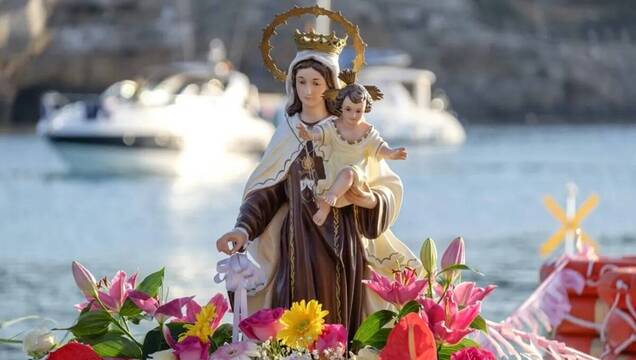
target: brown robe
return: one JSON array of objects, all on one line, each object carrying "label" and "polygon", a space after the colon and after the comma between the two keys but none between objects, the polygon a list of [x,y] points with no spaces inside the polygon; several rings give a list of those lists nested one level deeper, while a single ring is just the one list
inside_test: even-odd
[{"label": "brown robe", "polygon": [[270,187],[252,191],[246,197],[241,207],[236,226],[247,230],[250,240],[261,234],[283,204],[289,203],[289,211],[286,215],[281,230],[280,258],[274,280],[272,306],[289,308],[293,301],[317,299],[329,312],[325,323],[344,324],[351,340],[362,320],[364,293],[362,282],[366,266],[365,256],[361,238],[374,239],[388,228],[387,200],[381,192],[374,192],[378,205],[372,210],[351,205],[341,208],[333,208],[323,226],[317,226],[311,218],[317,210],[312,191],[306,184],[316,185],[316,168],[321,169],[322,159],[312,152],[308,155],[316,166],[308,168],[306,155],[302,154],[292,163],[284,180]]}]

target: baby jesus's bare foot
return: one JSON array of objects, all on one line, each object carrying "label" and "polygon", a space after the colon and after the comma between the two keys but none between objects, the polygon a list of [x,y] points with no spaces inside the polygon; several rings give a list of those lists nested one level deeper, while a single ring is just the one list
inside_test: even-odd
[{"label": "baby jesus's bare foot", "polygon": [[[331,209],[331,205],[328,202],[328,200],[326,196],[318,199],[317,198],[318,211],[314,214],[312,218],[315,224],[319,226],[322,226],[326,220],[327,216],[328,216]],[[334,203],[335,205],[335,200]]]}]

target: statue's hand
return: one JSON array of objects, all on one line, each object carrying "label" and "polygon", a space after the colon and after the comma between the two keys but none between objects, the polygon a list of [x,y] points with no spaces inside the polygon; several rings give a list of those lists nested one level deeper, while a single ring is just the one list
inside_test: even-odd
[{"label": "statue's hand", "polygon": [[377,205],[377,200],[369,186],[366,182],[361,182],[358,186],[354,186],[350,188],[351,189],[344,194],[345,198],[351,203],[358,206],[365,208],[374,209]]},{"label": "statue's hand", "polygon": [[391,152],[391,153],[389,157],[393,160],[405,160],[407,157],[407,153],[406,148],[402,147],[395,149]]},{"label": "statue's hand", "polygon": [[[222,252],[228,255],[231,255],[241,250],[245,245],[248,239],[246,235],[242,232],[238,230],[233,230],[228,232],[219,238],[216,243],[217,249],[220,252]],[[229,245],[232,244],[232,247]]]}]

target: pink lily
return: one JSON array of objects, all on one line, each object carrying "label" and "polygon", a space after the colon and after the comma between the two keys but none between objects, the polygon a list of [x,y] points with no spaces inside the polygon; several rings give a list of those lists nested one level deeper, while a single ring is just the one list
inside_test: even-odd
[{"label": "pink lily", "polygon": [[457,237],[452,241],[445,250],[442,256],[441,263],[442,269],[455,264],[465,264],[465,248],[464,241],[462,237]]},{"label": "pink lily", "polygon": [[[217,328],[224,315],[229,308],[229,304],[225,298],[222,294],[216,294],[209,300],[207,304],[214,304],[216,312],[215,318],[211,324],[211,328]],[[196,323],[196,315],[201,311],[202,307],[193,299],[192,299],[185,304],[186,308],[186,312],[185,316],[177,317],[174,321],[190,323]]]},{"label": "pink lily", "polygon": [[133,290],[129,292],[128,296],[137,307],[153,317],[158,321],[162,323],[172,317],[177,318],[181,318],[183,315],[182,309],[184,305],[188,304],[195,296],[177,298],[161,305],[156,298],[151,297],[147,294],[137,290]]},{"label": "pink lily", "polygon": [[463,282],[455,286],[453,290],[449,292],[459,307],[462,307],[470,305],[474,305],[480,302],[496,288],[496,285],[489,285],[485,288],[477,287],[475,282]]},{"label": "pink lily", "polygon": [[107,282],[108,289],[108,293],[101,291],[98,292],[99,299],[109,310],[117,312],[120,310],[128,296],[129,292],[135,288],[137,273],[134,273],[130,278],[126,279],[126,273],[122,271],[118,271],[109,284]]},{"label": "pink lily", "polygon": [[395,280],[393,281],[371,269],[372,280],[363,280],[363,283],[376,292],[380,297],[386,301],[399,306],[417,298],[428,282],[424,279],[417,280],[417,274],[415,270],[407,267],[400,271],[395,271],[394,276]]},{"label": "pink lily", "polygon": [[203,343],[196,337],[190,336],[184,339],[183,341],[175,342],[168,327],[164,326],[162,330],[165,339],[169,346],[174,350],[174,354],[178,360],[209,360],[209,353],[210,343]]},{"label": "pink lily", "polygon": [[[79,263],[75,261],[72,264],[73,276],[78,287],[86,297],[87,301],[83,303],[74,306],[80,311],[84,310],[87,306],[91,306],[90,310],[93,311],[101,308],[96,300],[95,295],[97,295],[98,299],[103,303],[107,310],[118,312],[129,295],[127,294],[134,289],[136,281],[137,273],[134,273],[131,277],[127,279],[126,273],[122,271],[118,271],[111,281],[103,280],[104,286],[101,281],[96,285],[94,276],[84,267]],[[97,290],[103,286],[108,287],[107,292]]]},{"label": "pink lily", "polygon": [[[465,264],[465,247],[464,242],[462,237],[457,237],[450,243],[444,252],[441,261],[442,271],[450,266],[458,264]],[[444,273],[444,276],[449,283],[452,283],[459,274],[459,270],[452,270]]]},{"label": "pink lily", "polygon": [[92,273],[77,261],[72,261],[72,273],[75,281],[78,287],[81,291],[87,298],[95,296],[97,290],[96,281]]},{"label": "pink lily", "polygon": [[458,304],[453,300],[453,296],[445,296],[440,304],[429,298],[423,298],[419,299],[422,309],[421,315],[424,320],[428,322],[429,327],[434,333],[436,340],[449,344],[455,344],[462,340],[465,336],[473,331],[469,326],[479,314],[481,302],[467,306],[459,311]]}]

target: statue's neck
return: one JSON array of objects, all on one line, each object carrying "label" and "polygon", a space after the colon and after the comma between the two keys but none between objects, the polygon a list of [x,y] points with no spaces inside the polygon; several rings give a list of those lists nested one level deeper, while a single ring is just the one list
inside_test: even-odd
[{"label": "statue's neck", "polygon": [[312,107],[303,106],[303,108],[299,114],[301,121],[307,124],[313,124],[318,122],[324,119],[329,116],[329,114],[325,106],[310,108]]}]

